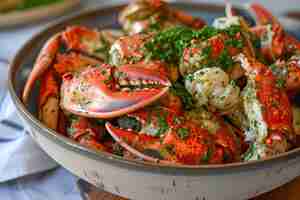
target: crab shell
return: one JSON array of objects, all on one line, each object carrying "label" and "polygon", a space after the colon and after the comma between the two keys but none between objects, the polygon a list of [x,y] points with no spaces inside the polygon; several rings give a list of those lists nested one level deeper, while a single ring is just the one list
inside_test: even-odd
[{"label": "crab shell", "polygon": [[167,77],[160,73],[152,70],[144,66],[138,65],[125,65],[117,68],[109,65],[102,65],[99,67],[89,67],[78,73],[73,74],[69,73],[64,76],[61,88],[61,107],[66,110],[76,115],[94,118],[112,118],[131,112],[148,105],[154,102],[167,93],[170,86],[171,85]]}]

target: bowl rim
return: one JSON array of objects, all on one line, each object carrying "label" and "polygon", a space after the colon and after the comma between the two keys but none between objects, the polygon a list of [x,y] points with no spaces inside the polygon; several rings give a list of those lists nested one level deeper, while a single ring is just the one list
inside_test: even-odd
[{"label": "bowl rim", "polygon": [[[237,169],[242,170],[250,169],[264,166],[269,164],[273,164],[285,160],[292,160],[300,154],[300,147],[294,149],[284,153],[271,157],[255,161],[239,162],[224,164],[186,165],[167,165],[159,163],[152,163],[139,160],[129,159],[105,152],[96,151],[88,148],[74,141],[67,137],[60,134],[55,131],[48,128],[35,117],[35,115],[30,112],[19,98],[15,89],[14,80],[16,76],[16,71],[21,67],[21,63],[27,53],[26,49],[34,48],[34,42],[40,40],[48,32],[53,32],[52,30],[58,29],[75,20],[82,18],[90,18],[98,13],[108,13],[122,8],[128,4],[121,3],[121,4],[107,6],[103,6],[99,8],[93,8],[70,16],[62,19],[55,23],[51,23],[41,30],[33,35],[30,39],[25,42],[15,55],[9,66],[8,85],[9,93],[15,106],[16,106],[18,112],[26,122],[39,131],[39,133],[61,146],[67,149],[81,154],[98,161],[115,164],[130,169],[134,168],[138,170],[149,171],[149,169],[161,173],[174,173],[177,175],[184,173],[185,175],[190,174],[200,173],[202,172],[207,173],[207,171],[222,172],[234,169],[236,171]],[[197,9],[217,10],[224,9],[223,5],[208,3],[192,3],[176,2],[171,5],[184,6],[192,6]]]}]

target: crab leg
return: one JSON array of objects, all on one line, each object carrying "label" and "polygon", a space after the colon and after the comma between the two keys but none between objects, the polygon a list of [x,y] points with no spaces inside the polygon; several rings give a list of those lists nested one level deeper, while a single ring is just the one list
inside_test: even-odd
[{"label": "crab leg", "polygon": [[240,61],[248,76],[248,84],[244,90],[243,96],[245,112],[247,116],[252,136],[251,136],[257,144],[264,146],[264,150],[260,151],[260,157],[265,157],[287,151],[295,138],[292,123],[292,112],[288,97],[284,90],[278,87],[276,83],[276,78],[268,67],[257,61],[252,58],[248,58],[242,54],[241,54],[236,57],[236,61]]},{"label": "crab leg", "polygon": [[[262,47],[262,54],[270,61],[276,61],[272,69],[277,77],[279,79],[286,83],[285,86],[286,90],[291,91],[295,90],[300,88],[300,70],[298,61],[299,61],[300,42],[295,38],[284,31],[283,26],[279,22],[269,11],[259,4],[255,3],[251,3],[249,7],[250,11],[254,14],[259,25],[253,28],[252,31],[261,39]],[[282,58],[287,56],[289,57],[287,61],[282,60]]]},{"label": "crab leg", "polygon": [[30,92],[37,79],[43,75],[46,71],[52,64],[55,58],[57,52],[60,46],[60,41],[61,35],[62,34],[58,33],[47,41],[45,45],[39,54],[27,81],[24,88],[22,96],[23,101],[26,105]]},{"label": "crab leg", "polygon": [[56,130],[58,126],[58,121],[60,113],[59,108],[59,86],[56,80],[55,79],[55,71],[50,69],[46,71],[44,75],[42,76],[40,89],[39,102],[39,119],[48,127],[54,130]]},{"label": "crab leg", "polygon": [[252,28],[252,32],[256,34],[261,40],[262,49],[261,50],[263,55],[270,60],[273,60],[281,56],[284,52],[284,46],[285,34],[284,30],[282,26],[279,22],[269,11],[259,4],[257,3],[252,3],[249,5],[249,9],[256,19],[256,20],[258,24],[256,27]]},{"label": "crab leg", "polygon": [[105,126],[107,130],[116,142],[125,149],[133,155],[144,160],[145,161],[147,161],[155,163],[159,163],[169,165],[175,165],[175,163],[150,156],[147,155],[132,147],[131,145],[135,143],[135,141],[143,142],[147,142],[147,139],[153,142],[156,141],[157,143],[160,139],[149,136],[146,136],[142,137],[128,131],[121,130],[114,127],[111,123],[107,122]]},{"label": "crab leg", "polygon": [[74,116],[70,116],[70,127],[67,132],[68,135],[73,139],[77,141],[81,144],[91,148],[95,150],[102,151],[107,151],[106,147],[99,142],[102,134],[103,134],[104,129],[102,130],[96,127],[92,126],[92,125],[88,120],[87,118]]}]

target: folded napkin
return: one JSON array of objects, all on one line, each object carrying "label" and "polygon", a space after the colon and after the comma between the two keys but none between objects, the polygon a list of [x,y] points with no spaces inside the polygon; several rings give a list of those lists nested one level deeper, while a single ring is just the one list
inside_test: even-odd
[{"label": "folded napkin", "polygon": [[57,163],[47,156],[47,154],[42,151],[26,132],[23,127],[21,122],[17,115],[15,108],[11,100],[7,91],[6,79],[7,69],[7,64],[0,63],[0,150],[1,154],[0,167],[0,182],[7,181],[19,177],[47,170],[57,167]]},{"label": "folded napkin", "polygon": [[3,183],[0,183],[0,188],[1,200],[82,200],[78,189],[76,183],[78,179],[63,168],[57,168],[59,169],[49,171],[26,177]]}]

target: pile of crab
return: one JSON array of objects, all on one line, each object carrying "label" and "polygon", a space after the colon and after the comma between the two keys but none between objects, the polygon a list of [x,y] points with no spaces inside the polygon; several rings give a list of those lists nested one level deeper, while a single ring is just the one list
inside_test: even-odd
[{"label": "pile of crab", "polygon": [[244,9],[254,17],[256,24],[252,26],[227,3],[225,17],[215,19],[212,25],[208,25],[201,19],[193,17],[182,11],[178,10],[159,0],[139,0],[131,3],[120,13],[119,20],[123,30],[97,30],[80,26],[71,26],[49,39],[38,56],[24,88],[23,101],[27,103],[33,86],[39,81],[40,87],[38,110],[39,119],[50,128],[96,151],[104,151],[128,158],[171,165],[180,164],[194,165],[203,164],[218,164],[261,159],[285,152],[296,146],[297,133],[299,133],[299,109],[292,104],[300,87],[300,42],[284,31],[283,27],[269,11],[257,4],[246,5]]}]

